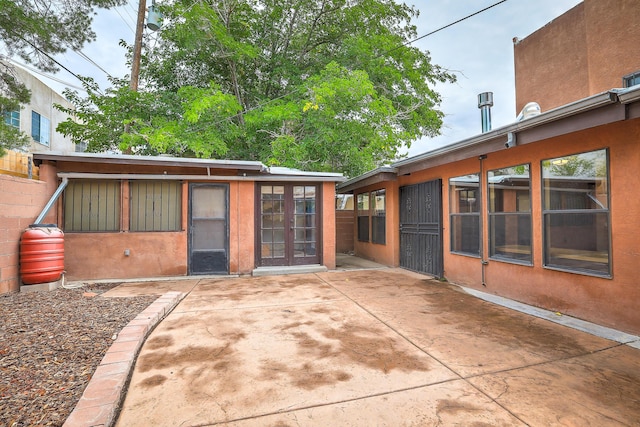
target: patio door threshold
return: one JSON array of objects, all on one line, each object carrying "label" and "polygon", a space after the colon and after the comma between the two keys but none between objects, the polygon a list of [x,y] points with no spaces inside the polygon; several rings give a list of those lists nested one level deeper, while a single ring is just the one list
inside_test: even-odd
[{"label": "patio door threshold", "polygon": [[255,268],[252,272],[252,276],[263,276],[280,275],[297,274],[314,273],[325,272],[329,270],[326,266],[318,264],[311,264],[309,265],[285,266],[275,266],[261,267]]}]

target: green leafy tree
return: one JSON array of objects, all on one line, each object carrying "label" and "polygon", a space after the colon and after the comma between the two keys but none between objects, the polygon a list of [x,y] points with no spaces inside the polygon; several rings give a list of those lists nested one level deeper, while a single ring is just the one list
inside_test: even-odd
[{"label": "green leafy tree", "polygon": [[[90,29],[94,8],[109,8],[126,2],[122,0],[0,0],[0,58],[17,56],[27,63],[32,64],[44,71],[57,71],[57,66],[51,57],[71,49],[79,49],[87,42],[94,40],[95,34]],[[21,82],[17,80],[10,64],[0,61],[0,114],[20,109],[20,103],[29,103],[30,93]],[[7,125],[1,119],[0,124],[0,156],[4,154],[5,149],[23,146],[29,141],[27,136]]]},{"label": "green leafy tree", "polygon": [[[416,37],[416,28],[410,23],[419,13],[414,8],[388,0],[201,0],[177,0],[163,7],[164,25],[153,45],[144,49],[141,72],[141,91],[165,103],[165,108],[143,109],[135,102],[146,102],[143,95],[134,98],[118,90],[107,95],[129,115],[110,117],[107,110],[98,109],[92,112],[122,132],[117,138],[89,140],[89,147],[95,151],[118,147],[135,152],[147,150],[197,156],[214,156],[235,159],[259,160],[269,164],[323,171],[339,171],[351,176],[396,159],[401,148],[419,137],[438,135],[443,115],[437,108],[441,98],[433,89],[435,83],[453,81],[454,76],[432,64],[428,53],[411,46],[408,41]],[[134,112],[140,109],[153,112],[148,117],[136,117]],[[130,136],[124,135],[124,124],[129,124]],[[70,134],[74,140],[83,134],[78,131]]]}]

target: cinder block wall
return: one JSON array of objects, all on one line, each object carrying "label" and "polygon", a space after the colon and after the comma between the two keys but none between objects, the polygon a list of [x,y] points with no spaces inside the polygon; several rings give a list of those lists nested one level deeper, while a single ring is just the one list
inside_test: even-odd
[{"label": "cinder block wall", "polygon": [[[5,175],[0,175],[0,293],[14,292],[19,290],[20,285],[19,270],[19,244],[22,233],[28,226],[32,224],[48,201],[51,194],[50,184],[42,181],[32,180]],[[52,220],[52,215],[48,215],[47,219]]]}]

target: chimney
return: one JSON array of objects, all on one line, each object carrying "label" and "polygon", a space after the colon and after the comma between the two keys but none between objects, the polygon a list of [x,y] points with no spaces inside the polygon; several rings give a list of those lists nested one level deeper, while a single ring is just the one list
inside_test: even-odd
[{"label": "chimney", "polygon": [[478,107],[481,111],[481,115],[482,131],[483,133],[487,132],[491,130],[491,108],[493,105],[493,92],[485,92],[478,95]]}]

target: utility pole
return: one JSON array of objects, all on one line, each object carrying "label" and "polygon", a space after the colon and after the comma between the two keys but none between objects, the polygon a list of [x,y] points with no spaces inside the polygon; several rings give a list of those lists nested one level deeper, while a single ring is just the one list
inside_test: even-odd
[{"label": "utility pole", "polygon": [[142,44],[142,40],[146,7],[146,0],[139,0],[139,4],[135,38],[132,63],[132,68],[130,84],[130,90],[137,91],[138,87],[139,79],[141,55]]}]

